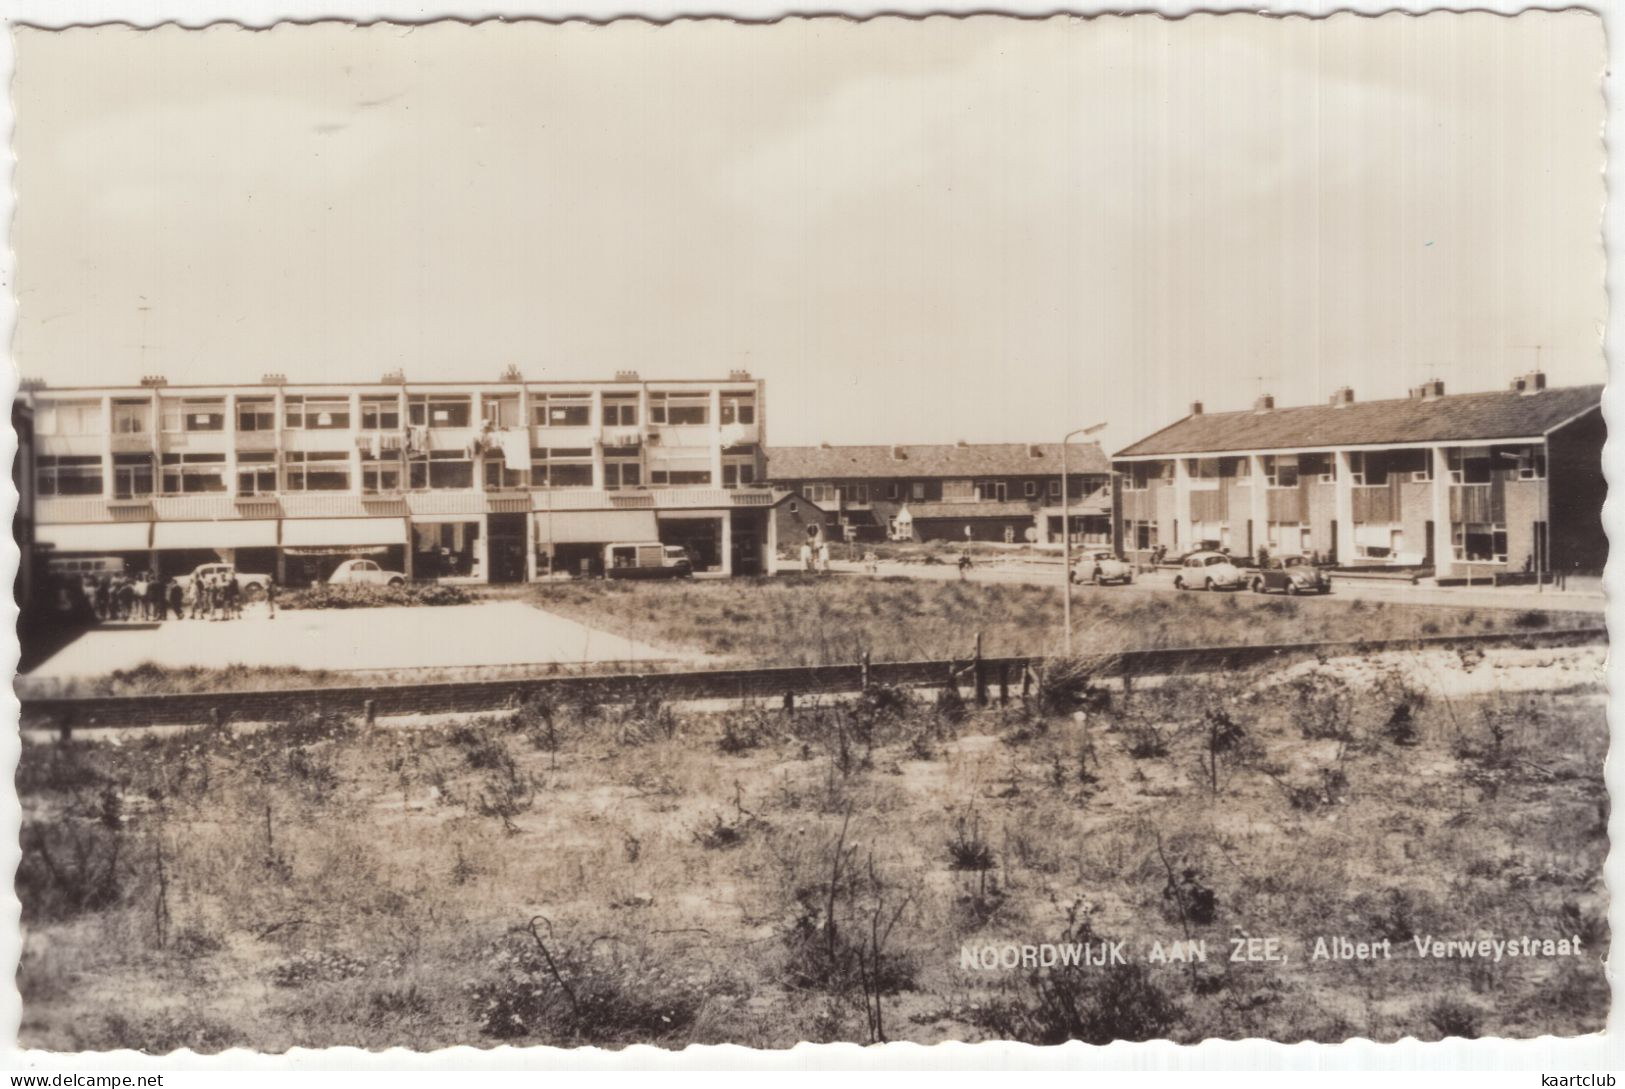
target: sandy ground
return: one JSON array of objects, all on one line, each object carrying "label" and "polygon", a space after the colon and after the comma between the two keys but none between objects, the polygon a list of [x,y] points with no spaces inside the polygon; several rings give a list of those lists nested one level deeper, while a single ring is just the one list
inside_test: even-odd
[{"label": "sandy ground", "polygon": [[274,620],[257,610],[234,622],[186,620],[130,627],[110,626],[90,630],[29,674],[37,678],[65,678],[100,675],[150,662],[166,666],[224,667],[231,665],[359,670],[374,669],[400,670],[474,666],[669,661],[704,662],[703,654],[664,649],[600,631],[519,602],[493,602],[473,605],[408,608],[281,611]]}]

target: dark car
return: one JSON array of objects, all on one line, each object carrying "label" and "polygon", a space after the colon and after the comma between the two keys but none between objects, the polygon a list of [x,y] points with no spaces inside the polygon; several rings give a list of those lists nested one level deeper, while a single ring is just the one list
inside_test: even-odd
[{"label": "dark car", "polygon": [[1303,556],[1288,556],[1270,559],[1251,581],[1251,587],[1255,592],[1262,593],[1279,590],[1289,595],[1304,593],[1316,593],[1323,594],[1331,592],[1331,578]]}]

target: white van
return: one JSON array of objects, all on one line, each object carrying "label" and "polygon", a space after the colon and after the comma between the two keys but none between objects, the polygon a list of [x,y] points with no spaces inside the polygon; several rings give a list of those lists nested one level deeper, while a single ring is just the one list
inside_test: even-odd
[{"label": "white van", "polygon": [[638,543],[618,543],[607,545],[604,551],[605,578],[622,579],[679,578],[693,576],[693,563],[684,547],[654,542]]}]

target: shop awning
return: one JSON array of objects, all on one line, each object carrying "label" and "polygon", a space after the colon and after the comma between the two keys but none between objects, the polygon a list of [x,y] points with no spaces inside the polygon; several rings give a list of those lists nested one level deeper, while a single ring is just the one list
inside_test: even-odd
[{"label": "shop awning", "polygon": [[656,517],[652,510],[597,510],[599,511],[542,512],[535,514],[538,543],[586,543],[651,542],[659,539]]},{"label": "shop awning", "polygon": [[272,547],[277,544],[276,522],[272,520],[224,520],[214,521],[160,522],[154,526],[153,547],[157,549],[203,549]]},{"label": "shop awning", "polygon": [[115,523],[39,525],[35,531],[36,543],[59,552],[110,552],[147,550],[149,546],[149,521]]},{"label": "shop awning", "polygon": [[284,546],[307,546],[399,545],[407,542],[404,518],[396,517],[342,518],[288,519],[283,521],[282,542]]}]

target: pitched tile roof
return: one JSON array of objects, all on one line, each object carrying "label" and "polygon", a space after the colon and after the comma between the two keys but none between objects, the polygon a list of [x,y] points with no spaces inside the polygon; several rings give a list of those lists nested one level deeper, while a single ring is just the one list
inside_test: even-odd
[{"label": "pitched tile roof", "polygon": [[[864,445],[767,447],[767,479],[774,481],[858,479],[865,478],[966,478],[980,476],[1060,475],[1061,469],[1061,445],[1056,443],[1036,444],[990,444]],[[1098,443],[1071,443],[1067,453],[1068,472],[1102,474],[1111,472],[1109,461]]]},{"label": "pitched tile roof", "polygon": [[1036,504],[1013,500],[1000,501],[937,501],[923,502],[911,501],[903,506],[912,520],[937,519],[970,520],[988,518],[1032,517],[1038,510]]},{"label": "pitched tile roof", "polygon": [[1334,408],[1331,404],[1189,416],[1118,451],[1117,457],[1206,453],[1248,450],[1280,450],[1428,442],[1469,442],[1538,436],[1600,404],[1602,385],[1554,388],[1526,395],[1512,390],[1444,396],[1432,400],[1402,399],[1355,403]]}]

